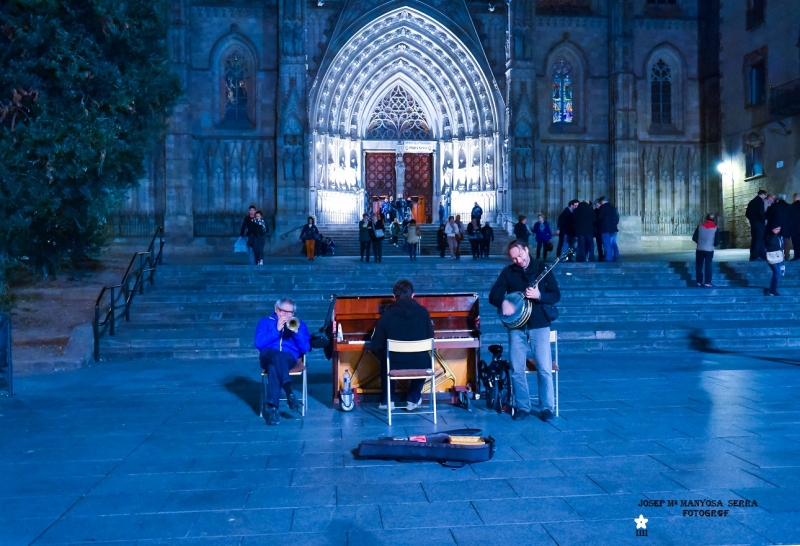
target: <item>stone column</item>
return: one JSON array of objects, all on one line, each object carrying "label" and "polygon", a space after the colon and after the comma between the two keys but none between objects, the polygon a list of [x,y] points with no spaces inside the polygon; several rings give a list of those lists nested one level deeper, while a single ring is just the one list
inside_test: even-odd
[{"label": "stone column", "polygon": [[308,150],[306,100],[307,94],[305,48],[305,3],[301,0],[278,0],[279,33],[278,38],[279,54],[277,110],[276,158],[278,167],[276,175],[277,191],[276,234],[280,235],[304,222],[309,208],[306,158]]},{"label": "stone column", "polygon": [[609,13],[610,105],[611,118],[609,136],[611,151],[610,172],[610,183],[613,187],[615,206],[619,209],[620,219],[618,240],[623,252],[632,250],[637,251],[641,249],[642,217],[641,201],[642,195],[639,167],[639,144],[637,136],[636,84],[633,65],[634,53],[633,26],[634,4],[633,0],[611,0]]},{"label": "stone column", "polygon": [[[193,142],[191,131],[192,118],[190,106],[185,93],[174,109],[168,123],[165,140],[165,232],[172,242],[188,244],[193,237],[193,178],[191,166],[192,162]],[[168,33],[168,46],[173,69],[180,77],[182,88],[186,90],[188,79],[187,43],[190,37],[186,30],[189,24],[188,9],[188,0],[173,0],[170,5],[170,13],[171,21]]]},{"label": "stone column", "polygon": [[395,199],[405,198],[404,197],[405,165],[403,159],[403,149],[402,144],[397,148],[396,155],[396,162],[395,166],[396,174],[396,194]]}]

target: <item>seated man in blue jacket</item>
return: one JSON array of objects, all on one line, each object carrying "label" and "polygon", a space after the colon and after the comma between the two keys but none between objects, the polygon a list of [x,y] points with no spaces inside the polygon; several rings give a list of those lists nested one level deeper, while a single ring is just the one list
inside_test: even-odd
[{"label": "seated man in blue jacket", "polygon": [[311,350],[309,333],[305,323],[294,317],[296,307],[292,299],[282,298],[276,302],[273,314],[259,321],[256,331],[254,345],[260,352],[260,365],[268,374],[267,406],[266,423],[273,426],[278,424],[280,419],[278,410],[281,387],[285,391],[289,408],[298,411],[302,408],[302,404],[293,392],[289,372],[297,363],[298,359]]}]

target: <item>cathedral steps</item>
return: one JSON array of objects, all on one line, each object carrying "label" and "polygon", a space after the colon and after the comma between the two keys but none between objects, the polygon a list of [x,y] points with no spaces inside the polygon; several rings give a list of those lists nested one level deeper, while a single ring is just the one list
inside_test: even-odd
[{"label": "cathedral steps", "polygon": [[[313,331],[322,325],[332,292],[344,294],[387,294],[398,278],[411,278],[420,293],[475,292],[480,296],[483,346],[493,343],[507,344],[507,334],[487,300],[489,289],[506,261],[502,259],[453,261],[427,257],[413,263],[391,259],[381,265],[362,264],[350,258],[333,258],[309,264],[303,261],[268,264],[260,267],[220,265],[164,265],[157,273],[156,284],[137,297],[131,310],[131,323],[120,323],[116,337],[104,337],[100,346],[103,358],[159,358],[196,359],[256,358],[251,342],[258,320],[271,312],[275,299],[286,294],[298,301],[299,314]],[[768,298],[762,294],[769,281],[769,270],[764,263],[714,263],[714,289],[694,288],[694,262],[626,262],[614,264],[565,264],[555,269],[562,291],[561,315],[554,327],[559,330],[560,350],[565,355],[590,351],[652,351],[696,348],[733,351],[800,346],[800,327],[795,327],[800,316],[800,267],[790,263],[780,288],[782,298]]]}]

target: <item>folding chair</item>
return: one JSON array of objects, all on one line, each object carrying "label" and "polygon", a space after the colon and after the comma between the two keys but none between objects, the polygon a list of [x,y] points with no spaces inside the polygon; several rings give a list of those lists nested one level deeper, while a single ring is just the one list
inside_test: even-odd
[{"label": "folding chair", "polygon": [[[551,352],[553,356],[552,368],[552,372],[554,379],[555,416],[559,416],[559,399],[558,376],[559,369],[558,348],[558,338],[556,330],[550,330],[550,336]],[[534,359],[526,359],[526,373],[536,373],[537,369],[536,364]],[[535,397],[531,397],[532,401]]]},{"label": "folding chair", "polygon": [[[433,414],[433,423],[437,423],[436,402],[436,380],[435,371],[434,338],[417,341],[409,341],[387,340],[387,374],[386,378],[388,423],[391,427],[393,414],[391,401],[392,389],[392,381],[416,379],[431,380],[431,411],[419,412],[413,412],[420,414]],[[390,355],[392,353],[413,353],[430,352],[431,360],[431,367],[423,369],[407,369],[391,370]],[[398,412],[398,416],[404,414]]]},{"label": "folding chair", "polygon": [[[307,383],[307,369],[304,363],[305,356],[301,356],[297,361],[296,366],[289,370],[289,376],[302,376],[302,395],[298,397],[298,401],[302,402],[301,416],[305,416],[308,396]],[[263,412],[266,401],[266,397],[268,381],[268,377],[267,370],[262,370],[261,377],[260,408],[260,417],[263,417]],[[287,400],[284,396],[281,401]]]}]

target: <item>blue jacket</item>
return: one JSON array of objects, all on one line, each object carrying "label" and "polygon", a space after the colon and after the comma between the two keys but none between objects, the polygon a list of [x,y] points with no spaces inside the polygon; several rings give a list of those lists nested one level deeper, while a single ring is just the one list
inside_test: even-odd
[{"label": "blue jacket", "polygon": [[295,360],[311,350],[310,341],[310,336],[306,324],[300,320],[300,327],[298,332],[294,333],[285,328],[279,332],[277,329],[278,316],[274,313],[268,317],[260,320],[256,329],[255,336],[254,346],[260,351],[264,349],[272,349],[292,354]]},{"label": "blue jacket", "polygon": [[545,221],[541,223],[536,222],[533,227],[533,233],[535,234],[535,238],[537,242],[545,243],[550,241],[552,238],[551,230],[548,222]]}]

